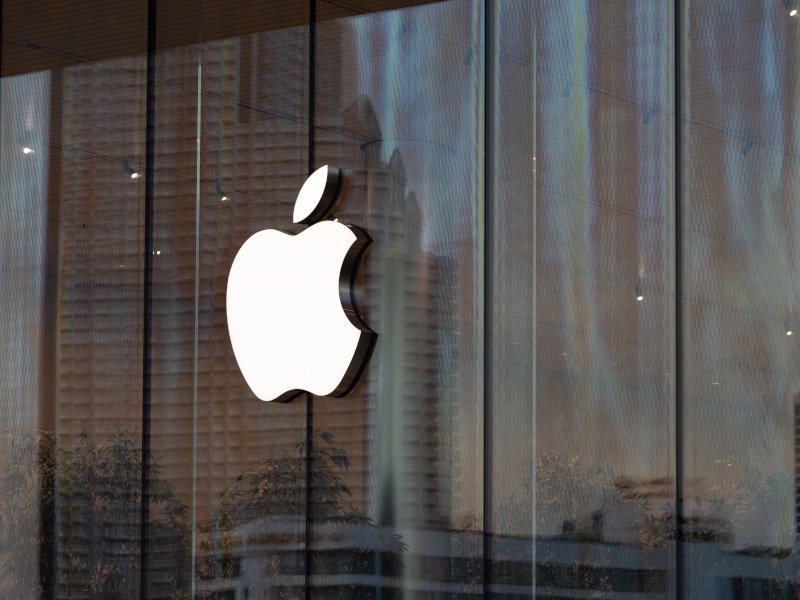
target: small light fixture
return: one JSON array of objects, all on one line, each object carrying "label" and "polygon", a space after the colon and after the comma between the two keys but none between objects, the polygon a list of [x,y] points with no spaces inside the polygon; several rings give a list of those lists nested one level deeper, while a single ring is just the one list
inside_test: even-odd
[{"label": "small light fixture", "polygon": [[26,146],[26,147],[23,148],[22,152],[27,155],[30,154],[34,153],[34,150],[31,148]]},{"label": "small light fixture", "polygon": [[225,202],[229,200],[229,198],[222,188],[221,183],[217,182],[215,189],[216,194],[220,197],[220,201]]},{"label": "small light fixture", "polygon": [[787,10],[790,17],[795,17],[798,13],[797,0],[783,0],[783,4],[785,9]]},{"label": "small light fixture", "polygon": [[641,302],[644,298],[642,289],[641,282],[637,282],[635,289],[636,293],[636,299]]},{"label": "small light fixture", "polygon": [[787,336],[789,336],[793,335],[793,332],[792,327],[788,318],[784,320],[784,328]]},{"label": "small light fixture", "polygon": [[125,172],[129,174],[132,179],[136,179],[140,177],[140,175],[130,164],[127,160],[124,163],[123,168]]}]

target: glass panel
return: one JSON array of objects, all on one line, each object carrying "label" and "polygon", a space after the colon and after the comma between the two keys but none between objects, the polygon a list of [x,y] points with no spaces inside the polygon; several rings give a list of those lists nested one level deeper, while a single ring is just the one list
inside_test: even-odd
[{"label": "glass panel", "polygon": [[668,2],[592,2],[537,1],[536,132],[537,247],[536,252],[536,594],[573,597],[581,590],[610,593],[667,594],[671,572],[675,475],[672,418],[674,403],[674,255],[672,77],[672,10]]},{"label": "glass panel", "polygon": [[[189,2],[160,3],[157,63],[155,178],[153,393],[153,447],[164,457],[162,474],[187,506],[187,516],[196,539],[192,552],[179,567],[196,566],[191,586],[196,597],[225,598],[303,597],[305,582],[305,452],[306,408],[303,397],[290,404],[262,402],[250,390],[238,366],[229,337],[226,313],[226,289],[232,262],[247,238],[263,229],[278,229],[295,233],[302,227],[291,224],[294,200],[308,172],[308,9],[280,11],[243,1],[219,6]],[[175,557],[167,557],[153,568],[175,570]],[[191,44],[190,30],[205,37]]]},{"label": "glass panel", "polygon": [[686,299],[684,328],[686,344],[685,453],[687,565],[685,585],[690,598],[727,597],[742,599],[796,597],[798,564],[794,551],[797,537],[798,375],[798,271],[799,265],[796,139],[797,131],[797,17],[790,15],[794,2],[775,2],[757,6],[741,1],[729,3],[722,12],[714,1],[687,2],[685,12],[685,213]]},{"label": "glass panel", "polygon": [[[197,41],[199,19],[197,2],[159,2],[156,12],[154,129],[152,200],[151,285],[150,393],[148,398],[150,443],[154,456],[158,457],[157,474],[182,502],[184,528],[182,545],[177,552],[163,551],[158,542],[159,534],[151,518],[149,564],[149,573],[174,572],[181,582],[177,592],[196,598],[197,586],[191,570],[195,564],[192,544],[197,534],[197,514],[208,514],[208,499],[202,492],[195,494],[194,478],[195,454],[193,431],[200,419],[196,414],[201,395],[195,392],[194,377],[197,355],[194,342],[197,332],[194,327],[196,302],[195,285],[195,236],[197,173],[198,78],[202,50]],[[187,45],[174,46],[169,43],[177,36],[178,31]],[[151,473],[151,493],[157,493],[156,473]],[[178,14],[181,20],[180,28],[173,26]]]},{"label": "glass panel", "polygon": [[[0,497],[0,596],[8,598],[55,597],[139,597],[139,538],[141,447],[143,184],[126,170],[144,156],[146,20],[142,6],[90,7],[64,3],[31,3],[3,1],[0,166],[0,302],[3,318],[0,327]],[[169,510],[177,501],[168,491],[153,506]],[[173,534],[172,524],[165,524],[165,534]]]},{"label": "glass panel", "polygon": [[[346,16],[318,24],[316,98],[315,163],[342,166],[347,177],[342,201],[335,215],[340,221],[364,228],[374,241],[357,288],[358,300],[367,323],[379,336],[363,385],[348,399],[317,398],[314,405],[314,432],[333,435],[332,445],[348,454],[351,468],[341,475],[352,494],[344,508],[354,524],[343,530],[329,523],[331,518],[314,513],[313,542],[318,561],[312,564],[312,593],[338,597],[351,585],[366,597],[421,597],[480,593],[483,514],[482,422],[483,400],[483,271],[482,94],[483,70],[481,4],[458,0],[391,12]],[[321,461],[316,461],[314,485],[319,483]]]},{"label": "glass panel", "polygon": [[494,117],[486,134],[493,136],[492,154],[494,176],[492,184],[493,227],[488,229],[487,244],[493,250],[492,285],[486,294],[492,294],[492,378],[491,419],[485,425],[490,431],[487,451],[490,468],[487,503],[491,503],[486,529],[491,533],[491,580],[493,593],[530,597],[533,575],[533,540],[535,436],[535,353],[534,336],[536,264],[535,260],[536,176],[535,126],[536,104],[536,34],[534,4],[526,0],[497,3],[494,18]]}]

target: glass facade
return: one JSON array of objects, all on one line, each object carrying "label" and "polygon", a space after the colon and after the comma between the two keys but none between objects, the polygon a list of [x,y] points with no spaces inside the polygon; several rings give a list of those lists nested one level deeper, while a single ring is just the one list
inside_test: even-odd
[{"label": "glass facade", "polygon": [[[302,0],[143,0],[132,2],[2,0],[0,86],[0,598],[272,599],[277,598],[566,598],[752,600],[800,598],[800,215],[798,162],[800,19],[793,0],[675,0]],[[330,218],[365,231],[373,241],[352,283],[359,315],[379,337],[357,388],[344,398],[303,395],[288,403],[259,401],[244,379],[229,339],[226,292],[232,262],[247,239],[267,228],[298,236],[308,226],[292,222],[296,197],[310,173],[325,164],[343,169],[343,188]]]}]

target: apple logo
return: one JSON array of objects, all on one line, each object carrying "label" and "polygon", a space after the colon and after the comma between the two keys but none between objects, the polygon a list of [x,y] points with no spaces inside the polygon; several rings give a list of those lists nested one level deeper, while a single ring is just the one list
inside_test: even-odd
[{"label": "apple logo", "polygon": [[342,171],[324,166],[309,176],[299,192],[294,211],[293,222],[313,225],[296,236],[273,230],[262,230],[251,236],[241,247],[232,264],[227,285],[227,320],[230,339],[237,362],[247,383],[257,397],[265,401],[287,402],[307,391],[315,395],[342,397],[352,391],[364,370],[378,337],[361,320],[354,298],[355,279],[360,261],[372,240],[363,230],[331,220],[323,220],[331,211],[342,189]]}]

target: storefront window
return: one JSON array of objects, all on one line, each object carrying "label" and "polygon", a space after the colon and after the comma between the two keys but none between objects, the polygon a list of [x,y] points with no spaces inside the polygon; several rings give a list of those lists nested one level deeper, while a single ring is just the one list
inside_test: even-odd
[{"label": "storefront window", "polygon": [[[121,7],[92,1],[50,3],[4,0],[0,59],[0,487],[0,596],[56,598],[687,598],[748,600],[797,596],[798,313],[794,144],[796,14],[793,2],[707,2],[510,0],[235,2],[151,0]],[[300,236],[310,225],[294,222],[295,202],[309,175],[325,165],[342,174],[340,196],[328,217],[370,242],[338,291],[345,313],[378,336],[350,375],[358,382],[345,397],[315,395],[301,385],[290,403],[261,401],[245,378],[229,335],[228,274],[247,239],[267,229]],[[317,301],[276,283],[285,305]],[[298,341],[267,332],[264,342],[280,353]],[[294,257],[275,253],[264,257],[265,271]]]}]

